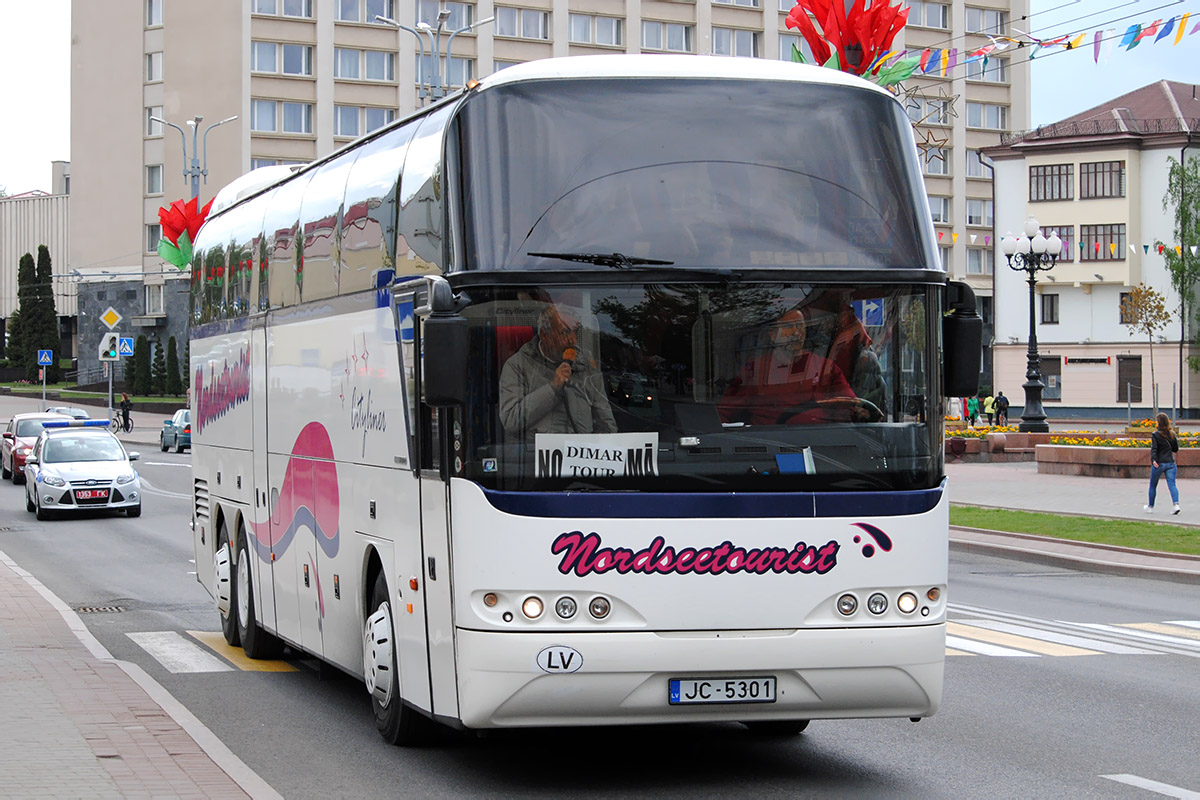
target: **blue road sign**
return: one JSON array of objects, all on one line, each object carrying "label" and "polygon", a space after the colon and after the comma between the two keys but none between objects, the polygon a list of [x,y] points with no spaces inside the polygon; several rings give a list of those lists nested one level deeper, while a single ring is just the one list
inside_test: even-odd
[{"label": "blue road sign", "polygon": [[881,300],[876,299],[854,301],[852,304],[856,315],[864,325],[871,326],[879,326],[884,324],[883,304]]},{"label": "blue road sign", "polygon": [[118,354],[121,356],[134,356],[134,339],[131,337],[121,337],[120,340]]},{"label": "blue road sign", "polygon": [[38,358],[37,362],[39,366],[47,366],[52,364],[52,350],[46,349],[38,349]]}]

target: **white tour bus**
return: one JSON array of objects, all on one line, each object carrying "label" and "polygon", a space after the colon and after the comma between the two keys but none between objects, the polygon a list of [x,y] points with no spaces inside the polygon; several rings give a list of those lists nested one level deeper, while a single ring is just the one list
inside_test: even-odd
[{"label": "white tour bus", "polygon": [[260,658],[290,646],[364,679],[381,734],[392,743],[421,743],[435,722],[466,729],[733,720],[763,732],[797,733],[813,718],[928,717],[940,704],[945,646],[948,512],[942,445],[943,397],[975,392],[982,326],[969,288],[949,282],[938,253],[909,120],[887,91],[833,70],[751,59],[626,55],[541,60],[508,68],[303,168],[254,172],[222,191],[197,239],[192,267],[191,394],[197,577],[216,599],[226,639]]}]

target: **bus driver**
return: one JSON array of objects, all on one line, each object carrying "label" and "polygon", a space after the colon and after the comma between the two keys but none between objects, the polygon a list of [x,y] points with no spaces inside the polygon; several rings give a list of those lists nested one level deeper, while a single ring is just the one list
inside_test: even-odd
[{"label": "bus driver", "polygon": [[601,375],[596,365],[581,357],[577,347],[577,331],[579,324],[570,313],[549,304],[538,317],[536,335],[505,362],[500,377],[500,414],[504,429],[511,436],[532,444],[536,433],[616,433],[617,426],[603,389]]}]

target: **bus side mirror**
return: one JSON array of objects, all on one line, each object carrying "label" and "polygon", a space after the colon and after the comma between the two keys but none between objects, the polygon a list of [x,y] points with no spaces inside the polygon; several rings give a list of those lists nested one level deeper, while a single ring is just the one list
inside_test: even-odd
[{"label": "bus side mirror", "polygon": [[942,395],[950,397],[969,397],[977,394],[981,360],[983,329],[983,321],[978,312],[974,294],[970,287],[964,283],[951,281],[947,286],[946,306],[950,312],[942,318],[943,364]]},{"label": "bus side mirror", "polygon": [[469,341],[468,321],[459,314],[434,315],[425,319],[422,326],[423,364],[423,386],[424,402],[433,407],[459,406],[465,404],[467,387],[467,364]]}]

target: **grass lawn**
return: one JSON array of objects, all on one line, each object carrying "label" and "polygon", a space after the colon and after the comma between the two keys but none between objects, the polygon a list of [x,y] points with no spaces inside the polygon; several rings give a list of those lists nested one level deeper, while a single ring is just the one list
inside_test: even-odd
[{"label": "grass lawn", "polygon": [[950,525],[1001,531],[1024,533],[1110,545],[1194,555],[1200,555],[1200,529],[1194,527],[1133,520],[1112,520],[1078,516],[984,508],[952,504],[950,511]]},{"label": "grass lawn", "polygon": [[[55,404],[65,405],[71,400],[79,398],[107,398],[107,392],[96,392],[80,391],[71,386],[63,384],[48,384],[46,388],[47,394],[52,392],[58,394],[59,399]],[[10,383],[0,383],[0,386],[8,387],[13,394],[26,395],[40,399],[42,392],[42,384]],[[181,407],[186,403],[186,398],[182,395],[175,397],[165,396],[134,396],[130,398],[136,404],[140,402],[155,403],[178,401]],[[114,387],[114,403],[120,403],[121,390]]]}]

